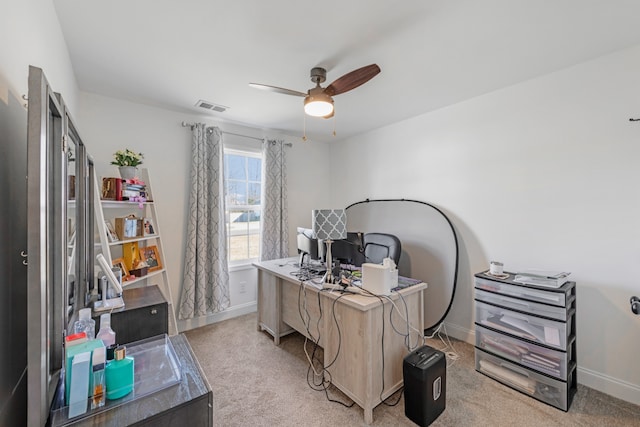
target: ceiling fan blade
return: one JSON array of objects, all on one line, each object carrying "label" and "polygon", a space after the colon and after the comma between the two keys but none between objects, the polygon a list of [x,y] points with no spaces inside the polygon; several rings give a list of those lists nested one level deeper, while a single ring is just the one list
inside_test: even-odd
[{"label": "ceiling fan blade", "polygon": [[306,97],[307,93],[297,91],[284,88],[256,83],[248,83],[251,87],[264,90],[293,96]]},{"label": "ceiling fan blade", "polygon": [[324,92],[331,96],[340,94],[351,90],[365,83],[377,75],[381,70],[377,64],[371,64],[348,73],[339,78],[325,88]]}]

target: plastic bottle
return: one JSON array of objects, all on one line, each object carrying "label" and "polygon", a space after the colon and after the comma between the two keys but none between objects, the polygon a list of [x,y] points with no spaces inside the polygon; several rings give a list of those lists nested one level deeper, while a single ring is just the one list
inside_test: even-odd
[{"label": "plastic bottle", "polygon": [[134,387],[134,360],[131,356],[126,356],[126,348],[122,346],[115,349],[115,359],[108,363],[105,369],[106,385],[106,398],[111,400],[120,398],[126,395],[132,391]]},{"label": "plastic bottle", "polygon": [[95,338],[95,321],[91,317],[92,308],[84,308],[79,310],[79,316],[78,320],[74,324],[74,333],[86,332],[87,338],[90,340]]},{"label": "plastic bottle", "polygon": [[97,339],[101,339],[106,347],[108,347],[115,344],[116,334],[111,328],[110,323],[111,318],[110,317],[110,313],[105,313],[100,316],[100,329],[96,337]]}]

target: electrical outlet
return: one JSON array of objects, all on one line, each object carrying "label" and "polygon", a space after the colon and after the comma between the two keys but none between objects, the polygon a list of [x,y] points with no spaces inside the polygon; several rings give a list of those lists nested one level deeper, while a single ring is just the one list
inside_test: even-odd
[{"label": "electrical outlet", "polygon": [[243,281],[239,283],[239,293],[246,293],[246,281]]}]

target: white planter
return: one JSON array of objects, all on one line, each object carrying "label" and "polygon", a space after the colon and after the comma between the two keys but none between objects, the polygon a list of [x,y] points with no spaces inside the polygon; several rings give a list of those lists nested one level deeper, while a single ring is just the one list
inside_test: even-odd
[{"label": "white planter", "polygon": [[137,175],[137,167],[131,166],[120,166],[119,169],[120,174],[122,179],[132,179],[136,177]]}]

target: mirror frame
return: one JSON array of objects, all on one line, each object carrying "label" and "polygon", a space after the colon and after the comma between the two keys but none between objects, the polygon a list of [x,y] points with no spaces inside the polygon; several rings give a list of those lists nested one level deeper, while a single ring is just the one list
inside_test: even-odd
[{"label": "mirror frame", "polygon": [[[87,306],[93,281],[93,261],[94,223],[93,190],[89,180],[94,167],[61,95],[54,93],[41,69],[30,65],[28,83],[27,148],[27,250],[28,256],[27,279],[27,401],[27,425],[45,425],[63,372],[64,350],[64,337],[70,332],[79,310]],[[75,201],[69,199],[69,144],[75,144],[75,158],[73,169],[75,176]],[[75,223],[75,251],[69,244],[69,220],[72,216]],[[70,272],[69,255],[73,250],[76,263]],[[69,273],[73,273],[75,280],[70,284]],[[69,299],[70,290],[74,298]]]}]

